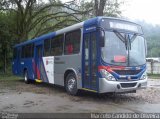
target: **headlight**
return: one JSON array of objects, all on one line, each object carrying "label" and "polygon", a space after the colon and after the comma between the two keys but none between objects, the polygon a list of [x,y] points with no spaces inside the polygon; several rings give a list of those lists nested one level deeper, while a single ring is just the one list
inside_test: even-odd
[{"label": "headlight", "polygon": [[110,81],[115,81],[115,79],[113,75],[108,72],[104,69],[100,69],[100,72],[103,78],[105,78]]},{"label": "headlight", "polygon": [[147,72],[145,71],[142,75],[140,79],[141,80],[147,79]]}]

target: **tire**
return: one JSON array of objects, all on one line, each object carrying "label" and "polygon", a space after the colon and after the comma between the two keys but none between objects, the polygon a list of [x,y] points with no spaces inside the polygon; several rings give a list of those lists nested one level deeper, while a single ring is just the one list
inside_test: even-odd
[{"label": "tire", "polygon": [[66,78],[65,85],[66,90],[68,94],[73,95],[77,95],[78,91],[77,86],[77,81],[76,77],[74,73],[69,73]]},{"label": "tire", "polygon": [[24,72],[24,82],[27,84],[31,83],[30,82],[28,78],[28,73],[26,69]]}]

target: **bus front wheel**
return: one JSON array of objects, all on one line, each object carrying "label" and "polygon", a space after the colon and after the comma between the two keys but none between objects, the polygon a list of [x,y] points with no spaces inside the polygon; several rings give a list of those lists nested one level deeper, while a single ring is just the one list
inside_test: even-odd
[{"label": "bus front wheel", "polygon": [[73,95],[77,95],[78,90],[77,87],[77,82],[76,77],[74,73],[69,73],[66,78],[65,87],[68,94]]},{"label": "bus front wheel", "polygon": [[27,84],[29,84],[28,73],[26,69],[24,72],[24,82]]}]

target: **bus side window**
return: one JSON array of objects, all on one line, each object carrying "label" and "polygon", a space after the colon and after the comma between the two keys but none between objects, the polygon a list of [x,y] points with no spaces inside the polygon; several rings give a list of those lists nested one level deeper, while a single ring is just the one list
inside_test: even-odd
[{"label": "bus side window", "polygon": [[68,54],[72,54],[73,52],[73,45],[71,44],[67,46],[67,50]]},{"label": "bus side window", "polygon": [[80,52],[80,46],[81,34],[81,30],[79,29],[68,33],[66,33],[65,38],[65,42],[64,53],[65,55],[72,54],[76,54]]},{"label": "bus side window", "polygon": [[21,58],[30,58],[34,56],[34,44],[32,43],[33,44],[28,44],[24,46],[22,46]]},{"label": "bus side window", "polygon": [[50,47],[51,41],[50,43],[51,40],[50,39],[46,39],[44,42],[44,56],[49,56],[50,54]]},{"label": "bus side window", "polygon": [[55,56],[62,55],[63,51],[63,41],[64,37],[63,34],[61,35],[59,35],[54,38],[52,38],[51,43],[51,55]]},{"label": "bus side window", "polygon": [[25,46],[22,46],[21,58],[25,58]]},{"label": "bus side window", "polygon": [[34,44],[32,42],[31,44],[27,44],[25,47],[25,58],[29,58],[33,57],[34,51],[33,46],[34,48]]}]

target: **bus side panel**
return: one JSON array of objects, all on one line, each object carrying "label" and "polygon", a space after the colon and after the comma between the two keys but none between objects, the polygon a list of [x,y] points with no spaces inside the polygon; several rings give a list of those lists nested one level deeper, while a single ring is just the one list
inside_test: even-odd
[{"label": "bus side panel", "polygon": [[13,74],[18,76],[19,74],[18,67],[18,63],[17,59],[13,59],[12,64],[12,72]]},{"label": "bus side panel", "polygon": [[80,54],[76,54],[74,55],[67,55],[59,56],[55,56],[54,67],[55,71],[54,72],[54,76],[55,84],[64,86],[64,75],[67,70],[71,70],[75,72],[77,77],[77,87],[80,88],[82,87],[81,72],[81,56]]},{"label": "bus side panel", "polygon": [[48,57],[43,57],[41,61],[40,66],[41,67],[39,71],[40,71],[41,77],[41,78],[43,81],[44,82],[52,84],[54,84],[54,56],[46,56]]},{"label": "bus side panel", "polygon": [[33,62],[33,58],[24,58],[26,59],[21,59],[20,66],[21,64],[21,69],[20,67],[21,71],[21,76],[23,76],[25,68],[27,70],[28,76],[29,79],[34,80],[35,78],[34,69]]}]

